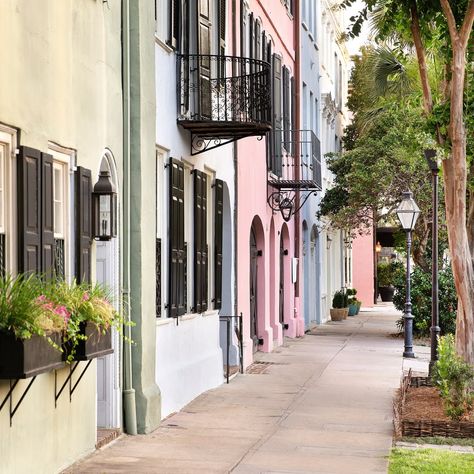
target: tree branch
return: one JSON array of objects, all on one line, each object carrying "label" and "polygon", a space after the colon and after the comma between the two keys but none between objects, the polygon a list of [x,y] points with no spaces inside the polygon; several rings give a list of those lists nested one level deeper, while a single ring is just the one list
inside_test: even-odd
[{"label": "tree branch", "polygon": [[427,116],[432,112],[433,103],[431,89],[429,81],[428,72],[426,61],[425,49],[422,41],[421,32],[417,7],[416,0],[413,0],[411,7],[411,20],[410,25],[417,55],[420,76],[423,92],[423,100],[424,110]]},{"label": "tree branch", "polygon": [[456,24],[456,22],[449,0],[439,0],[444,13],[447,20],[449,30],[451,39],[453,43],[457,42],[459,38],[459,33]]},{"label": "tree branch", "polygon": [[471,33],[474,21],[474,0],[470,0],[468,5],[466,11],[465,17],[460,31],[460,38],[463,49],[467,47]]}]

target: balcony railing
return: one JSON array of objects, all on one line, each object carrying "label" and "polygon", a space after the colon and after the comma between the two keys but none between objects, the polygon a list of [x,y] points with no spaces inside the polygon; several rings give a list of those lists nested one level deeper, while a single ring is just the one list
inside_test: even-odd
[{"label": "balcony railing", "polygon": [[193,55],[178,55],[178,123],[188,130],[201,141],[210,140],[215,142],[221,140],[230,141],[249,136],[261,136],[271,130],[271,79],[270,66],[267,62],[246,58],[227,56],[191,54]]},{"label": "balcony railing", "polygon": [[269,167],[273,175],[268,182],[275,188],[288,190],[295,189],[322,190],[321,161],[321,151],[320,142],[312,130],[276,130],[270,133],[270,136]]}]

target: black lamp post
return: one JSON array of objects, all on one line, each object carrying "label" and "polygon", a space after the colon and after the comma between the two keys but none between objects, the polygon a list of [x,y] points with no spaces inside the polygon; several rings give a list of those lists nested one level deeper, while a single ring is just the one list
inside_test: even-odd
[{"label": "black lamp post", "polygon": [[411,303],[410,284],[410,279],[411,267],[410,263],[412,236],[412,232],[415,226],[420,210],[413,198],[411,192],[407,191],[402,194],[402,199],[396,212],[402,226],[406,233],[407,239],[407,251],[406,274],[406,298],[404,318],[404,350],[403,357],[412,358],[416,357],[413,351],[413,316],[411,312],[412,307]]},{"label": "black lamp post", "polygon": [[432,310],[431,333],[431,354],[429,366],[429,373],[431,376],[434,365],[438,359],[437,351],[438,347],[438,336],[440,335],[439,318],[439,295],[438,272],[439,251],[438,244],[438,185],[439,163],[436,157],[436,150],[430,149],[426,149],[424,154],[432,174]]},{"label": "black lamp post", "polygon": [[97,182],[94,187],[92,195],[93,199],[93,232],[95,240],[108,241],[117,236],[117,195],[113,184],[110,178],[110,173],[107,171],[101,171]]}]

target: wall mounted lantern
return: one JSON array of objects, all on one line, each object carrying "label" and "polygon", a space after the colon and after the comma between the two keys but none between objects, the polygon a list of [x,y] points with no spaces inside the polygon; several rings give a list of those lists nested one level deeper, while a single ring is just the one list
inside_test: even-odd
[{"label": "wall mounted lantern", "polygon": [[376,244],[375,249],[376,253],[381,253],[382,249],[382,244],[381,246],[380,242],[376,242],[378,243]]},{"label": "wall mounted lantern", "polygon": [[109,171],[101,171],[99,175],[99,179],[95,185],[92,193],[93,201],[93,234],[95,239],[101,241],[108,241],[117,236],[117,196],[115,188],[111,180]]}]

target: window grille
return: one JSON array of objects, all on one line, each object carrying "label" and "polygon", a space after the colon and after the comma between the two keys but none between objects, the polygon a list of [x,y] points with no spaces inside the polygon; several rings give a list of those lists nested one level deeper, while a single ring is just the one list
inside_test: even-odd
[{"label": "window grille", "polygon": [[54,267],[54,272],[56,277],[61,279],[65,279],[65,264],[64,239],[55,239],[55,244]]}]

